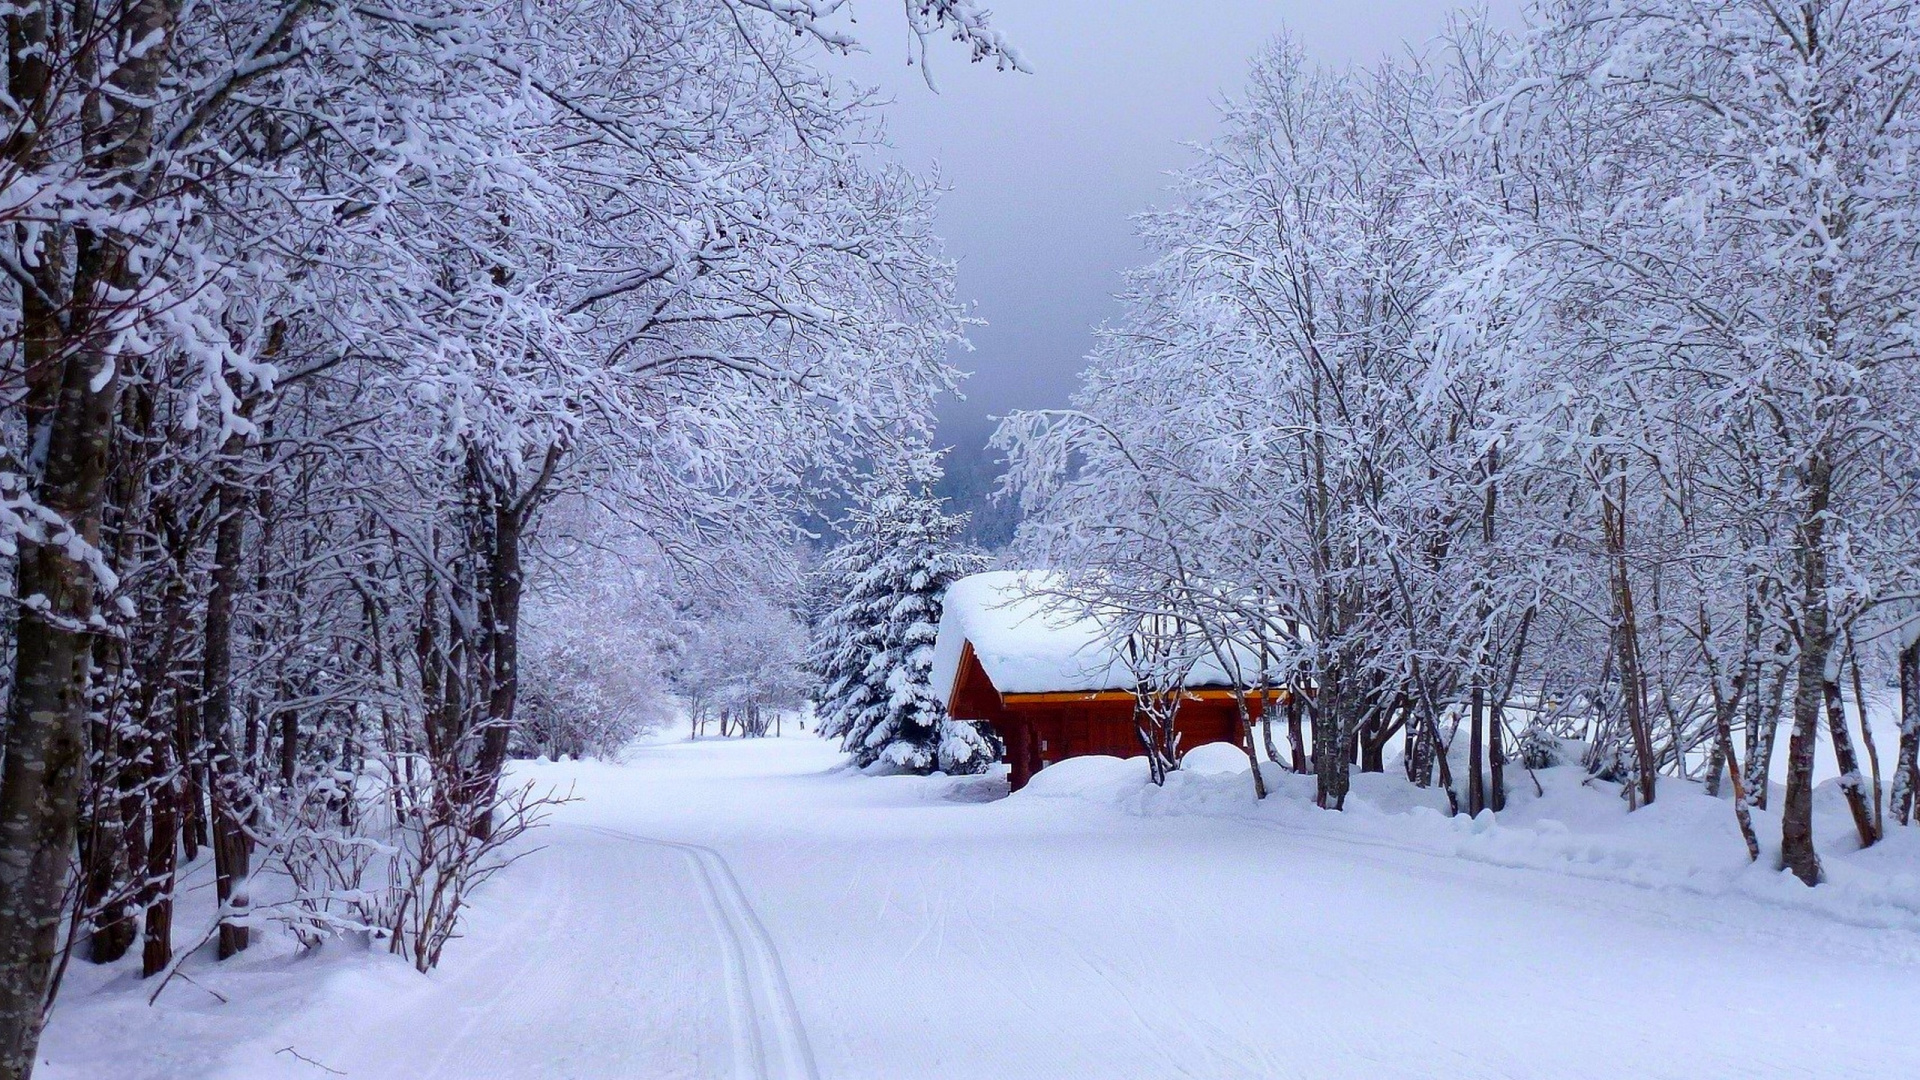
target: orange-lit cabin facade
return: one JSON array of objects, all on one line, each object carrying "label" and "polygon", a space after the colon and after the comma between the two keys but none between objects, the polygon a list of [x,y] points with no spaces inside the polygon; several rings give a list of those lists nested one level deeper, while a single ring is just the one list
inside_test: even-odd
[{"label": "orange-lit cabin facade", "polygon": [[[991,724],[1005,741],[1011,789],[1019,790],[1042,768],[1066,758],[1093,755],[1132,757],[1144,754],[1134,720],[1134,694],[1125,690],[1082,690],[1002,694],[995,686],[968,642],[964,645],[947,705],[954,718]],[[1183,750],[1214,742],[1224,742],[1246,748],[1246,738],[1231,689],[1216,687],[1189,687],[1176,716],[1175,727]],[[1247,694],[1249,718],[1258,721],[1263,703],[1260,693]],[[1274,705],[1284,701],[1284,693],[1273,698]]]}]

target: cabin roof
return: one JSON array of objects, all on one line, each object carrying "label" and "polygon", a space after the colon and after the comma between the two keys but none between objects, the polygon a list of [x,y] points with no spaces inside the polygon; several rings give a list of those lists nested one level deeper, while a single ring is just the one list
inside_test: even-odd
[{"label": "cabin roof", "polygon": [[[1000,695],[1130,690],[1134,680],[1116,647],[1116,636],[1102,619],[1074,609],[1058,597],[1066,581],[1059,574],[1041,571],[993,571],[957,579],[947,590],[930,673],[933,691],[943,700],[951,700],[967,645]],[[1188,688],[1229,686],[1232,680],[1211,656],[1197,663],[1184,682]]]}]

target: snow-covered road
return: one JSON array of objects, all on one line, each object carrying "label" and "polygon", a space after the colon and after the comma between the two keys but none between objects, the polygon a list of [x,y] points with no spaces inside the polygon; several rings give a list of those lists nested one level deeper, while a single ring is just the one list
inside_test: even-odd
[{"label": "snow-covered road", "polygon": [[[1391,1077],[1867,1077],[1920,1074],[1920,936],[1912,927],[1870,929],[1768,903],[1496,866],[1286,820],[1128,813],[1099,801],[1034,793],[990,803],[991,784],[832,773],[838,755],[810,737],[750,742],[666,742],[640,749],[629,764],[531,765],[529,774],[578,789],[537,852],[489,886],[441,970],[428,981],[391,966],[345,961],[277,1027],[221,1056],[230,1078],[325,1077],[321,1065],[361,1080],[950,1078]],[[53,1077],[94,1077],[76,1064]]]}]

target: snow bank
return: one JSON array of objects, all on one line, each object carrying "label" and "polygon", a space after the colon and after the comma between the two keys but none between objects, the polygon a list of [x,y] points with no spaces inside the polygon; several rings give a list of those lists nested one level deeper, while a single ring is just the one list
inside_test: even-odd
[{"label": "snow bank", "polygon": [[1207,774],[1234,773],[1245,777],[1248,773],[1248,759],[1244,750],[1234,744],[1225,742],[1214,742],[1200,745],[1186,752],[1181,759],[1181,769],[1192,773]]},{"label": "snow bank", "polygon": [[[35,1074],[50,1080],[113,1078],[117,1080],[259,1080],[327,1075],[297,1055],[327,1060],[326,1038],[366,1017],[409,1004],[432,989],[432,981],[378,943],[338,938],[306,950],[279,928],[257,929],[253,947],[231,960],[216,962],[209,947],[193,954],[151,1007],[147,1002],[158,981],[139,979],[139,948],[111,965],[70,964],[53,1019],[41,1047],[42,1064]],[[184,892],[177,947],[190,947],[212,913],[210,880],[201,890]],[[327,1021],[296,1036],[287,1029],[292,1020],[320,1016]],[[191,876],[210,869],[204,859],[188,868]]]},{"label": "snow bank", "polygon": [[1047,798],[1080,798],[1098,802],[1115,800],[1117,793],[1135,791],[1148,782],[1147,762],[1144,757],[1124,759],[1105,755],[1084,755],[1063,760],[1036,772],[1018,795],[1022,799]]},{"label": "snow bank", "polygon": [[1769,811],[1753,812],[1763,851],[1759,863],[1748,862],[1729,800],[1705,796],[1701,785],[1663,777],[1656,803],[1629,813],[1615,784],[1590,779],[1578,766],[1541,770],[1539,795],[1523,769],[1509,775],[1509,807],[1499,814],[1447,816],[1444,791],[1414,787],[1398,774],[1356,774],[1344,812],[1322,811],[1313,805],[1314,780],[1265,763],[1262,770],[1271,795],[1256,803],[1244,753],[1224,743],[1194,750],[1162,788],[1149,784],[1144,759],[1072,758],[1042,770],[1008,802],[1069,798],[1101,805],[1141,817],[1214,816],[1284,830],[1295,838],[1514,868],[1715,898],[1742,897],[1863,927],[1920,930],[1920,828],[1889,827],[1889,836],[1871,849],[1859,850],[1835,782],[1816,790],[1816,829],[1828,881],[1813,890],[1778,868],[1779,818]]}]

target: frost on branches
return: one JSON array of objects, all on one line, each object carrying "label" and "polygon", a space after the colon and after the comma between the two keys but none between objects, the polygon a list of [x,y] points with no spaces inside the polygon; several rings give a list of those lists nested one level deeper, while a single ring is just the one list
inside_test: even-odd
[{"label": "frost on branches", "polygon": [[[1830,745],[1851,835],[1821,841],[1868,848],[1913,819],[1920,773],[1919,500],[1915,495],[1920,341],[1920,4],[1663,0],[1546,0],[1528,7],[1526,33],[1510,39],[1481,16],[1457,15],[1434,46],[1363,71],[1318,69],[1285,39],[1264,51],[1164,208],[1137,219],[1153,259],[1130,275],[1126,315],[1101,338],[1071,410],[1013,415],[998,433],[1027,516],[1014,550],[1023,563],[1079,572],[1089,582],[1150,582],[1149,595],[1103,599],[1162,608],[1187,625],[1286,626],[1272,666],[1289,683],[1313,688],[1300,702],[1320,804],[1342,807],[1352,772],[1400,771],[1466,814],[1503,809],[1513,756],[1563,747],[1636,810],[1677,780],[1729,795],[1747,855],[1822,882],[1813,836],[1816,746]],[[1897,669],[1902,725],[1890,756],[1859,718]],[[1759,833],[1757,811],[1778,811],[1778,845]]]},{"label": "frost on branches", "polygon": [[944,593],[952,581],[985,567],[983,557],[955,550],[955,539],[965,523],[964,516],[944,513],[941,500],[930,492],[939,468],[929,457],[882,467],[862,492],[859,505],[849,514],[848,538],[830,552],[819,574],[825,612],[818,623],[813,648],[820,733],[839,737],[858,766],[883,765],[900,771],[969,774],[983,772],[1000,754],[999,738],[973,724],[949,717],[929,678]]},{"label": "frost on branches", "polygon": [[[230,958],[276,922],[306,936],[365,930],[429,968],[504,839],[539,815],[502,772],[512,752],[600,749],[653,722],[666,670],[608,671],[624,655],[658,652],[660,612],[630,580],[608,594],[557,585],[607,547],[732,583],[785,556],[815,480],[843,481],[881,433],[924,431],[935,399],[957,381],[945,355],[964,324],[951,266],[932,231],[935,186],[884,159],[875,99],[815,63],[852,45],[848,4],[834,0],[586,0],[576,3],[87,0],[72,6],[21,0],[4,11],[7,82],[0,109],[0,570],[12,601],[0,626],[6,718],[0,764],[0,1078],[26,1077],[64,948],[105,964],[137,951],[144,976],[175,971],[174,896],[209,851],[219,957]],[[1017,55],[970,2],[914,3],[902,10],[916,42],[946,36],[977,61],[1018,67]],[[641,622],[617,629],[577,625],[582,604]]]},{"label": "frost on branches", "polygon": [[695,738],[703,737],[714,724],[720,736],[758,737],[780,733],[783,715],[798,713],[806,705],[808,684],[805,666],[808,642],[806,626],[783,599],[800,590],[770,581],[718,602],[701,603],[680,634],[682,656],[675,678]]}]

